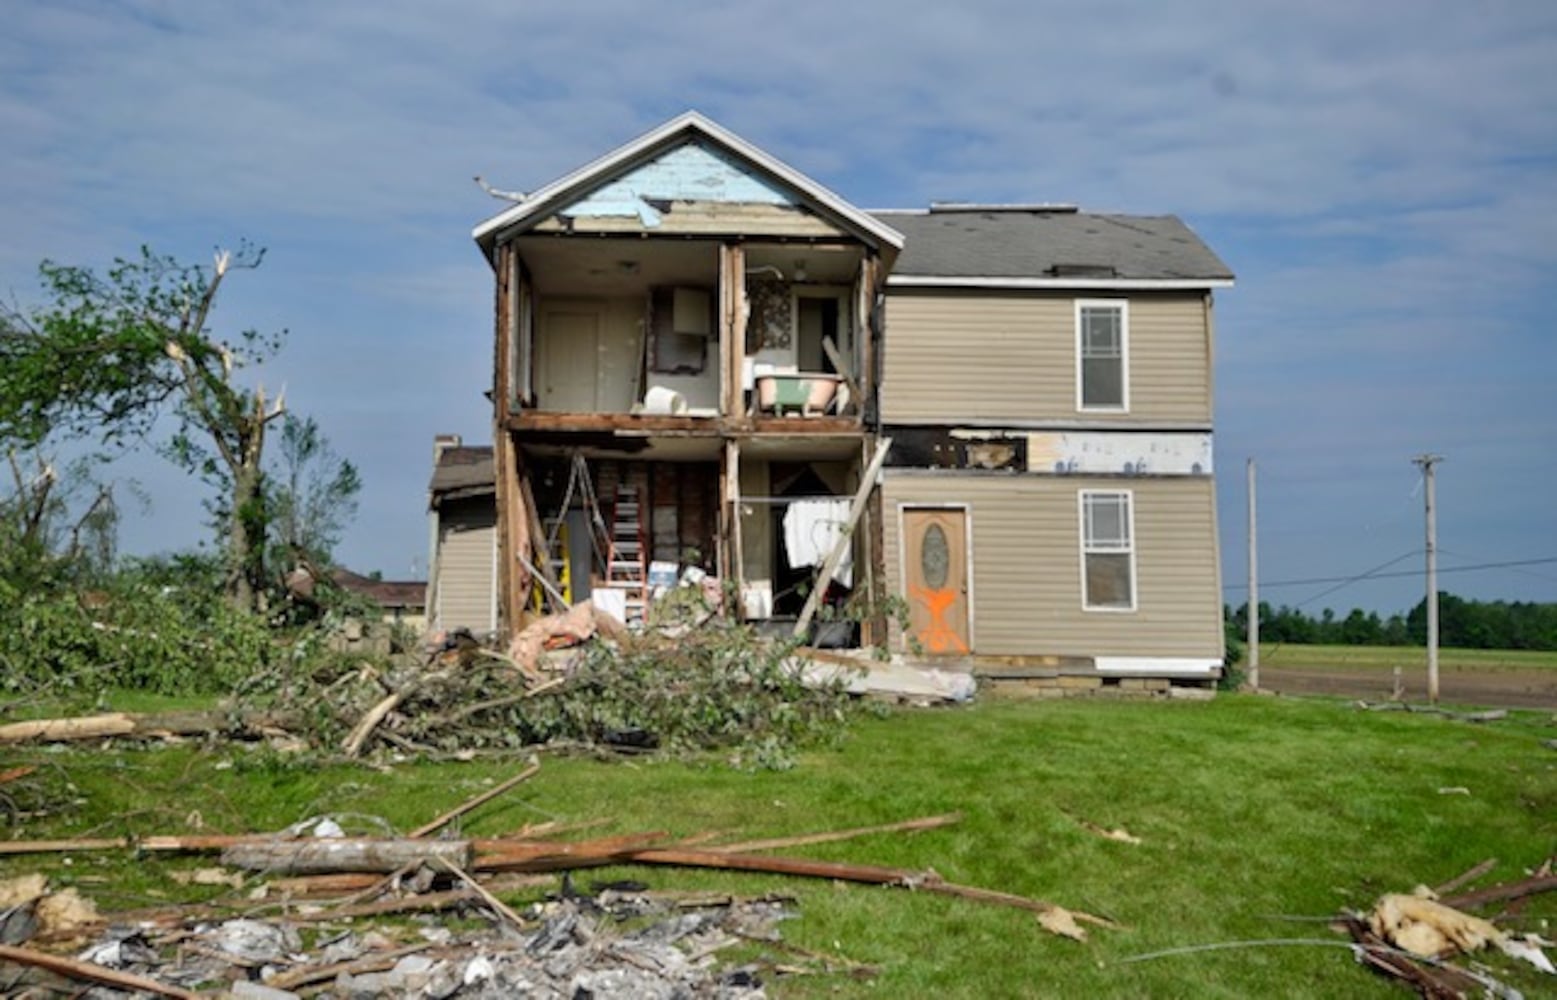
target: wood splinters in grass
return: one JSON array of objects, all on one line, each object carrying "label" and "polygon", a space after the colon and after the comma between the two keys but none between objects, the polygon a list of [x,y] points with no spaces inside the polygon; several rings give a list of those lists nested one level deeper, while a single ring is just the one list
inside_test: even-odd
[{"label": "wood splinters in grass", "polygon": [[497,786],[469,799],[465,802],[411,832],[410,837],[421,838],[432,834],[457,818],[477,808],[537,774],[540,769],[540,763],[532,763],[525,770],[501,783]]},{"label": "wood splinters in grass", "polygon": [[1460,875],[1434,888],[1433,892],[1436,897],[1442,897],[1478,879],[1487,874],[1497,866],[1497,858],[1488,858]]}]

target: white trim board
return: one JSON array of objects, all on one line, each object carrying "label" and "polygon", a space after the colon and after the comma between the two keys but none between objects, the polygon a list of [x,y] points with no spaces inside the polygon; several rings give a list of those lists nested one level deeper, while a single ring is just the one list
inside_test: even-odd
[{"label": "white trim board", "polygon": [[1099,673],[1133,675],[1213,676],[1223,663],[1218,659],[1191,657],[1145,657],[1099,656],[1094,658],[1094,666]]}]

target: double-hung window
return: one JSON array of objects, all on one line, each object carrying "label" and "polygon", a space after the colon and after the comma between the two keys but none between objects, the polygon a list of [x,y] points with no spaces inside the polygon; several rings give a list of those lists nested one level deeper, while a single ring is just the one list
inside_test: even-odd
[{"label": "double-hung window", "polygon": [[1136,609],[1135,559],[1132,501],[1131,491],[1084,491],[1080,491],[1083,607],[1087,610],[1110,611],[1132,611]]},{"label": "double-hung window", "polygon": [[1079,410],[1124,411],[1128,409],[1128,303],[1124,300],[1077,300],[1076,305],[1077,354],[1077,404]]}]

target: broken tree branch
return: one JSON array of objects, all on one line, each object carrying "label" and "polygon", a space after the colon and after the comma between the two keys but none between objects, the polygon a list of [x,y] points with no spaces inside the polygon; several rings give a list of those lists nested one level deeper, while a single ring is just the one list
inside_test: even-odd
[{"label": "broken tree branch", "polygon": [[286,729],[292,720],[284,717],[253,713],[234,714],[218,711],[137,714],[120,712],[92,716],[33,720],[0,725],[0,744],[34,741],[55,742],[79,741],[124,736],[150,737],[221,734],[262,736],[264,730]]}]

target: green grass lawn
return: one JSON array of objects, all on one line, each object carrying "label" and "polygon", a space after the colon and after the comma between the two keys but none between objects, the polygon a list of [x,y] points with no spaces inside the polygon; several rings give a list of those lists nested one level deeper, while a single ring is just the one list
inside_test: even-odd
[{"label": "green grass lawn", "polygon": [[[1399,646],[1362,646],[1283,643],[1277,644],[1261,642],[1260,652],[1261,666],[1283,667],[1343,667],[1373,670],[1389,670],[1396,666],[1411,667],[1426,664],[1425,647]],[[1487,650],[1440,648],[1439,667],[1445,670],[1557,669],[1557,651]]]},{"label": "green grass lawn", "polygon": [[[1341,947],[1297,946],[1218,951],[1126,964],[1128,956],[1170,948],[1244,939],[1311,938],[1340,942],[1322,923],[1279,920],[1279,914],[1318,919],[1345,907],[1366,908],[1379,893],[1445,881],[1488,857],[1501,859],[1491,881],[1511,880],[1557,850],[1557,754],[1540,742],[1557,736],[1557,720],[1544,713],[1517,713],[1500,722],[1478,726],[1430,715],[1361,712],[1335,701],[1224,696],[1211,703],[990,701],[967,709],[905,712],[861,721],[839,748],[807,752],[793,771],[743,773],[715,763],[609,762],[547,757],[539,776],[469,817],[465,833],[493,837],[537,821],[611,819],[601,833],[663,830],[678,837],[715,829],[742,839],[850,827],[960,809],[966,819],[946,829],[795,849],[805,856],[935,870],[949,880],[1034,896],[1118,920],[1125,930],[1096,929],[1086,944],[1048,936],[1028,913],[929,894],[771,877],[661,869],[608,870],[582,878],[637,877],[656,888],[793,893],[799,917],[781,926],[786,942],[880,968],[873,980],[836,975],[785,979],[776,988],[788,996],[1392,997],[1404,994],[1364,970]],[[7,750],[0,768],[33,762],[56,812],[10,825],[8,837],[268,831],[318,813],[352,814],[348,829],[371,830],[374,816],[407,830],[518,770],[519,761],[369,766],[297,765],[266,749],[183,747],[148,750]],[[209,860],[83,855],[8,859],[0,875],[44,869],[113,910],[190,897],[168,874]],[[1531,900],[1519,926],[1552,935],[1557,893]],[[1529,996],[1550,995],[1552,985],[1497,958],[1487,960]],[[1144,840],[1137,846],[1103,839],[1081,825],[1122,826]]]}]

